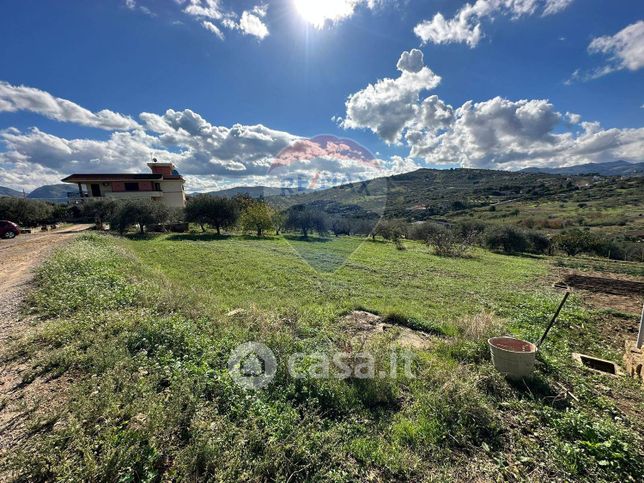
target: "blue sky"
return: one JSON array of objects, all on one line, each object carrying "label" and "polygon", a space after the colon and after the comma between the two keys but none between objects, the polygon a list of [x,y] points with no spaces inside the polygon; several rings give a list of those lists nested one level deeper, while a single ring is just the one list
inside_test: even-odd
[{"label": "blue sky", "polygon": [[[560,165],[619,159],[644,162],[644,3],[626,0],[472,0],[468,3],[452,0],[307,0],[255,1],[173,0],[81,1],[49,2],[25,0],[2,2],[0,22],[0,185],[28,190],[74,172],[140,171],[153,155],[176,163],[193,190],[244,184],[280,184],[267,170],[285,147],[323,133],[354,140],[373,152],[380,164],[377,171],[332,149],[314,159],[300,158],[288,168],[298,176],[343,173],[350,179],[405,171],[424,166],[516,169],[530,165]],[[403,52],[409,52],[411,68],[396,69]]]}]

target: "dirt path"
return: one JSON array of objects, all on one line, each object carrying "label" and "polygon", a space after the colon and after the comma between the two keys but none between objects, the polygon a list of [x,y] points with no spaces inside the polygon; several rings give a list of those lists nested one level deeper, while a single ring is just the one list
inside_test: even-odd
[{"label": "dirt path", "polygon": [[[0,351],[4,352],[9,340],[18,336],[29,327],[29,319],[21,315],[21,307],[34,274],[34,270],[54,248],[68,241],[81,231],[88,229],[92,225],[71,225],[54,231],[23,235],[11,240],[0,240]],[[11,361],[7,363],[3,362],[0,371],[0,460],[25,436],[24,417],[34,399],[53,393],[50,387],[44,388],[48,381],[37,380],[27,386],[23,385],[23,377],[29,366],[21,361]],[[4,481],[7,475],[0,468],[0,481]]]},{"label": "dirt path", "polygon": [[52,248],[69,239],[79,232],[88,229],[91,225],[75,225],[48,232],[21,235],[11,240],[0,240],[0,344],[4,343],[18,328],[19,323],[18,310],[24,298],[24,292],[33,275],[33,270],[42,260]]}]

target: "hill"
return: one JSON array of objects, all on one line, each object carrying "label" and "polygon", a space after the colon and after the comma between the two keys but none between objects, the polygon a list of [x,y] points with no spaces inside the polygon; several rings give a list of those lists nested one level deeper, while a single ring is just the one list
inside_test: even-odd
[{"label": "hill", "polygon": [[[257,198],[275,196],[290,196],[296,193],[294,191],[287,188],[283,188],[262,186],[239,186],[231,188],[204,193],[212,196],[231,197],[241,194],[245,194],[253,198]],[[312,191],[307,189],[300,189],[298,193],[306,193]]]},{"label": "hill", "polygon": [[31,192],[27,197],[31,199],[37,199],[43,201],[49,201],[57,203],[67,202],[68,198],[67,193],[75,191],[74,186],[67,184],[57,184],[53,185],[45,185],[38,188]]},{"label": "hill", "polygon": [[604,176],[644,176],[644,162],[636,163],[632,163],[621,160],[617,161],[601,163],[589,163],[580,165],[554,168],[543,168],[533,167],[524,169],[520,172],[535,173],[559,174],[564,175],[573,175],[596,174]]},{"label": "hill", "polygon": [[479,219],[486,222],[532,226],[549,230],[577,227],[637,237],[644,232],[644,213],[641,194],[644,190],[644,177],[599,177],[591,175],[564,176],[551,174],[467,169],[435,170],[430,168],[416,171],[368,182],[367,189],[359,184],[345,185],[292,197],[271,197],[268,201],[281,209],[297,204],[313,205],[322,209],[332,216],[349,216],[353,218],[365,218],[364,213],[415,222],[428,220],[441,221],[458,221],[466,219]]},{"label": "hill", "polygon": [[22,193],[16,190],[11,189],[11,188],[0,186],[0,197],[22,197],[23,195]]}]

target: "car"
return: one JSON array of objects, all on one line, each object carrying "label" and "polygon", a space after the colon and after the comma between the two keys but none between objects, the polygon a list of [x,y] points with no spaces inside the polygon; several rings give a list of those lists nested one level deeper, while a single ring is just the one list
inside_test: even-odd
[{"label": "car", "polygon": [[0,220],[0,238],[11,239],[20,234],[20,230],[17,224],[7,220]]}]

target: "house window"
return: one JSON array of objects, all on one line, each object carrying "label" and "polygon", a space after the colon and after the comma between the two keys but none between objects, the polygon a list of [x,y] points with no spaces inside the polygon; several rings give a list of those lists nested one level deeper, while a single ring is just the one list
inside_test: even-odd
[{"label": "house window", "polygon": [[161,187],[160,183],[156,182],[154,184],[154,190],[157,191],[161,191]]},{"label": "house window", "polygon": [[125,185],[125,191],[139,191],[139,184],[130,182],[131,183],[126,182]]}]

